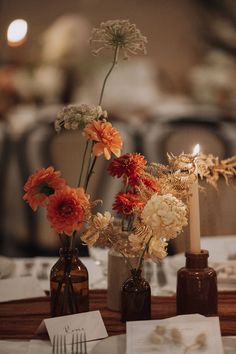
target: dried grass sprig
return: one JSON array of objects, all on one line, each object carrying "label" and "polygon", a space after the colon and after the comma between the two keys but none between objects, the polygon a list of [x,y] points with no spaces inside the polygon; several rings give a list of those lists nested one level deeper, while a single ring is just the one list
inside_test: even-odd
[{"label": "dried grass sprig", "polygon": [[217,183],[219,180],[220,176],[224,177],[226,184],[229,184],[233,177],[236,176],[236,156],[233,156],[229,158],[222,160],[210,154],[209,155],[201,154],[196,159],[196,164],[198,173],[201,179],[206,179],[206,182],[217,188]]}]

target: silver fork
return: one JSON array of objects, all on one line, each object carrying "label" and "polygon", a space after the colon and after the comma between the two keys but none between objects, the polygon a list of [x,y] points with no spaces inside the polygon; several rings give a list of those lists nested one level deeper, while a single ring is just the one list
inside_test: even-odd
[{"label": "silver fork", "polygon": [[66,335],[54,335],[53,338],[53,345],[52,354],[67,354],[66,343]]},{"label": "silver fork", "polygon": [[72,354],[87,354],[87,347],[86,338],[86,334],[83,328],[81,330],[75,333],[73,333],[72,338]]}]

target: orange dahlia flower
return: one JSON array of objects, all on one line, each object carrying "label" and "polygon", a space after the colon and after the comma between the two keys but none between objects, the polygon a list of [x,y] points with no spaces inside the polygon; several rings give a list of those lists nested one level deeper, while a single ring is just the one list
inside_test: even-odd
[{"label": "orange dahlia flower", "polygon": [[120,157],[113,160],[110,164],[108,168],[108,170],[111,175],[111,176],[120,178],[121,176],[126,177],[129,185],[134,186],[138,185],[141,176],[144,172],[147,162],[144,157],[144,156],[138,153],[128,153]]},{"label": "orange dahlia flower", "polygon": [[120,156],[121,150],[123,143],[121,136],[117,129],[114,128],[110,122],[105,122],[100,120],[98,121],[94,121],[86,126],[84,129],[84,134],[87,139],[95,142],[93,149],[93,153],[95,156],[99,156],[103,154],[108,161],[111,157],[111,153],[118,157]]},{"label": "orange dahlia flower", "polygon": [[127,192],[128,193],[120,192],[116,195],[115,201],[113,205],[113,210],[116,210],[119,214],[128,215],[132,214],[133,213],[139,209],[143,209],[145,204],[141,200],[139,195],[133,193]]},{"label": "orange dahlia flower", "polygon": [[69,236],[75,231],[78,231],[81,227],[87,216],[90,209],[89,196],[85,194],[84,189],[82,188],[71,188],[67,186],[63,189],[58,191],[49,197],[49,202],[47,206],[47,217],[50,222],[52,227],[59,233],[64,233]]},{"label": "orange dahlia flower", "polygon": [[53,167],[49,167],[47,168],[43,168],[37,171],[30,176],[24,186],[24,191],[26,192],[23,197],[24,200],[27,201],[33,210],[36,210],[38,206],[45,206],[48,199],[49,195],[53,194],[56,191],[62,189],[66,185],[66,181],[59,176],[61,175],[59,171],[55,171]]}]

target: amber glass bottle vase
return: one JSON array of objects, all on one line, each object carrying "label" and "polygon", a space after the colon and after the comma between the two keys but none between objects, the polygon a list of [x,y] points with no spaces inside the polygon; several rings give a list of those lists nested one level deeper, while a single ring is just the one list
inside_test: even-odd
[{"label": "amber glass bottle vase", "polygon": [[51,316],[54,317],[89,311],[89,297],[88,276],[88,272],[84,264],[79,260],[77,249],[60,248],[60,258],[51,269],[50,278],[51,312]]},{"label": "amber glass bottle vase", "polygon": [[124,283],[121,290],[121,318],[122,322],[128,321],[143,320],[147,320],[151,318],[151,291],[149,283],[141,276],[141,269],[131,269],[131,275]]},{"label": "amber glass bottle vase", "polygon": [[180,269],[177,274],[177,292],[176,296],[177,314],[189,314],[198,313],[202,315],[209,316],[217,315],[218,310],[217,307],[218,303],[217,290],[217,278],[215,270],[212,268],[208,267],[208,260],[209,254],[207,250],[203,250],[197,254],[186,252],[186,266]]}]

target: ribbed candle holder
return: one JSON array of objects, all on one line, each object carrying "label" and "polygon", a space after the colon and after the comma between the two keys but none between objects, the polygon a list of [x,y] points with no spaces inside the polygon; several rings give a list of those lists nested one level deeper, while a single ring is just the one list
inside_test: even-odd
[{"label": "ribbed candle holder", "polygon": [[218,311],[217,276],[215,270],[208,266],[208,262],[209,252],[206,250],[201,250],[201,252],[196,254],[194,253],[186,252],[186,265],[177,272],[177,288],[176,299],[177,315],[198,313],[202,315],[209,316],[217,315]]}]

